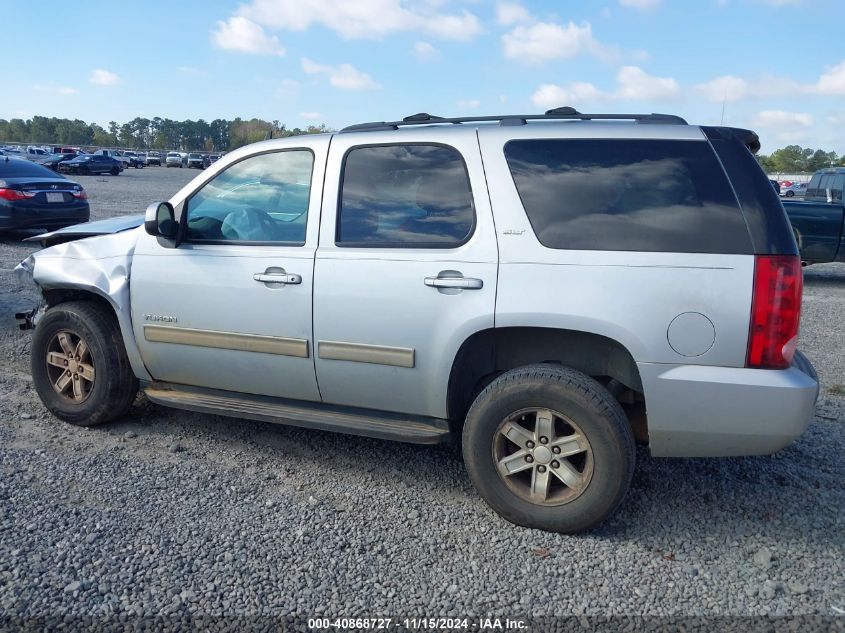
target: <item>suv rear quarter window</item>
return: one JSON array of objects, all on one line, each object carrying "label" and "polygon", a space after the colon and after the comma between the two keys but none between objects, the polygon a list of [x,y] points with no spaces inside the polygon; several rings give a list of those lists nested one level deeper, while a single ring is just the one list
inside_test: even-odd
[{"label": "suv rear quarter window", "polygon": [[509,141],[504,148],[506,159],[527,215],[538,240],[546,247],[558,249],[748,254],[753,251],[747,228],[735,195],[719,162],[708,143],[701,141],[621,139],[540,139]]}]

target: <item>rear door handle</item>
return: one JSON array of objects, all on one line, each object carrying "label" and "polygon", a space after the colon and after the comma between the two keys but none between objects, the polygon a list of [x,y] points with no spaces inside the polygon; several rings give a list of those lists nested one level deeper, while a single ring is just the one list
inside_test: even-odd
[{"label": "rear door handle", "polygon": [[425,285],[432,287],[443,288],[464,289],[468,290],[473,289],[481,289],[483,286],[483,280],[475,278],[451,277],[426,277],[424,280]]}]

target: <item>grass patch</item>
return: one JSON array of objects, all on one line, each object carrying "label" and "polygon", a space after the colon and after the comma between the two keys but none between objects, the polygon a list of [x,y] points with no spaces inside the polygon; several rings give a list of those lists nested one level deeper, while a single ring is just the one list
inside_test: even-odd
[{"label": "grass patch", "polygon": [[832,386],[828,388],[828,394],[836,396],[845,396],[845,385],[839,384],[841,383],[837,383],[832,385]]}]

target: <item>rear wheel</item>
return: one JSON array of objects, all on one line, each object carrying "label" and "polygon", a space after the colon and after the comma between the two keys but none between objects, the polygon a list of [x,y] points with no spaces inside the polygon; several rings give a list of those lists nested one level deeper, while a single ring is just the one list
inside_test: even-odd
[{"label": "rear wheel", "polygon": [[785,194],[786,197],[793,197],[795,196],[795,192],[790,190],[787,190]]},{"label": "rear wheel", "polygon": [[89,168],[84,165],[79,168],[79,173],[82,175],[88,175],[90,172]]},{"label": "rear wheel", "polygon": [[43,403],[55,416],[69,423],[81,426],[92,426],[120,417],[128,411],[138,390],[138,382],[130,367],[117,321],[114,315],[95,303],[82,301],[60,304],[48,310],[36,327],[32,342],[31,365],[34,386]]},{"label": "rear wheel", "polygon": [[584,531],[599,524],[617,508],[629,487],[635,461],[634,441],[629,424],[619,404],[608,391],[593,379],[572,369],[550,365],[533,365],[506,372],[484,389],[474,402],[467,416],[463,433],[463,455],[468,473],[482,497],[505,519],[522,526],[567,533]]},{"label": "rear wheel", "polygon": [[120,171],[118,167],[117,166],[113,166],[110,171],[111,175],[115,176],[119,175]]}]

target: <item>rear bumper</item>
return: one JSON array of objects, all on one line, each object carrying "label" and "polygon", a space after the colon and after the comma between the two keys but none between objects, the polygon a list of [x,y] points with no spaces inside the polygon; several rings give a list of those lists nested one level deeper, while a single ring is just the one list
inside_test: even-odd
[{"label": "rear bumper", "polygon": [[0,207],[0,230],[9,230],[31,228],[60,228],[89,221],[90,215],[90,207],[86,204],[68,208],[58,208],[47,205],[31,206],[25,209],[20,209],[4,207]]},{"label": "rear bumper", "polygon": [[790,368],[783,370],[766,370],[688,365],[638,364],[645,392],[650,450],[654,456],[679,457],[732,456],[770,454],[789,444],[804,432],[813,416],[819,389],[816,373],[808,359],[798,352]]}]

